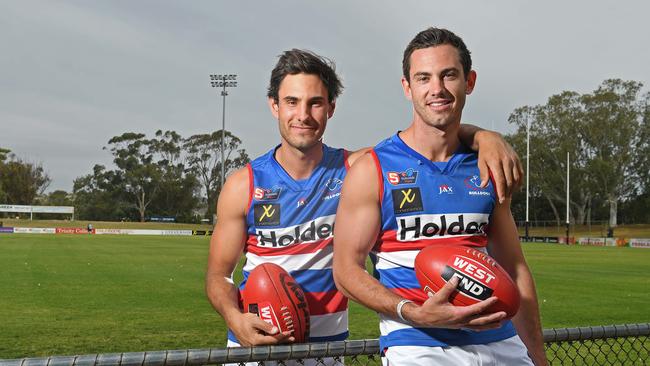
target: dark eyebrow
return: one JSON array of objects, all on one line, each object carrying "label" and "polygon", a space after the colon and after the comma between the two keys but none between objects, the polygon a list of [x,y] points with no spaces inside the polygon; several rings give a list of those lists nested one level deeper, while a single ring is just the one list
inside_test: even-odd
[{"label": "dark eyebrow", "polygon": [[308,101],[313,102],[321,102],[325,101],[325,98],[321,96],[316,96],[312,98]]},{"label": "dark eyebrow", "polygon": [[287,96],[282,99],[287,102],[292,101],[297,101],[298,99],[297,97],[291,96]]},{"label": "dark eyebrow", "polygon": [[461,72],[459,71],[461,70],[455,67],[451,67],[442,70],[441,74],[448,74],[449,72],[453,72],[457,73]]}]

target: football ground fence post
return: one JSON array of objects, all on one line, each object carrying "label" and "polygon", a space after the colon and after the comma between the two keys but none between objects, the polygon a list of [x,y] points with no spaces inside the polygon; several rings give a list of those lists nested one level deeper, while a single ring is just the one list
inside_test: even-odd
[{"label": "football ground fence post", "polygon": [[[191,366],[214,365],[227,363],[242,364],[249,362],[259,365],[267,365],[271,364],[284,365],[292,364],[303,365],[307,359],[314,359],[316,365],[366,365],[381,365],[379,343],[376,339],[320,343],[232,348],[198,349],[66,356],[0,360],[0,366]],[[570,328],[544,329],[544,337],[547,355],[551,365],[650,365],[650,323]]]}]

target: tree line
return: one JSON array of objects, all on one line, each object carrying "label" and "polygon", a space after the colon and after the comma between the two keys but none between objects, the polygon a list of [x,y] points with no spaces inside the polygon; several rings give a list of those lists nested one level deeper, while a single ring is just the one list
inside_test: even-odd
[{"label": "tree line", "polygon": [[[56,191],[47,194],[43,193],[51,181],[41,166],[23,162],[5,149],[0,150],[0,203],[17,204],[74,205],[77,218],[85,220],[128,221],[143,221],[153,216],[172,217],[181,222],[197,222],[204,218],[212,220],[218,195],[221,188],[221,166],[222,132],[218,131],[208,134],[196,134],[184,139],[178,132],[157,130],[151,139],[142,133],[128,132],[112,137],[103,149],[112,154],[114,167],[110,168],[99,164],[94,165],[91,172],[74,180],[72,192]],[[240,148],[241,140],[226,130],[223,135],[224,169],[226,175],[248,163],[249,157],[244,149]]]},{"label": "tree line", "polygon": [[[607,220],[610,228],[622,223],[650,223],[650,215],[647,209],[650,205],[650,92],[642,93],[643,83],[610,78],[602,82],[593,92],[582,94],[572,91],[566,91],[550,96],[545,104],[519,107],[509,116],[509,123],[516,125],[516,131],[506,137],[516,150],[525,164],[527,127],[530,126],[530,200],[535,203],[530,206],[531,220],[554,220],[559,224],[565,222],[566,196],[566,158],[569,153],[570,189],[569,202],[571,223],[586,224],[595,220]],[[513,213],[518,220],[525,219],[525,188],[513,196]]]}]

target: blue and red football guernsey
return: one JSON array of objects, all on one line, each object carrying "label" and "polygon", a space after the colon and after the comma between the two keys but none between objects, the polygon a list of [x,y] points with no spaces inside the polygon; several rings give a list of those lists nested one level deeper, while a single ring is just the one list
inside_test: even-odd
[{"label": "blue and red football guernsey", "polygon": [[[491,183],[485,188],[480,188],[480,175],[477,164],[478,159],[475,153],[461,146],[447,163],[434,163],[408,146],[396,134],[376,145],[372,153],[377,167],[380,186],[381,218],[381,232],[373,250],[375,258],[375,273],[383,285],[400,296],[420,304],[428,298],[420,288],[414,269],[415,258],[421,248],[433,245],[455,245],[476,247],[486,249],[488,242],[489,221],[496,201],[496,195]],[[380,314],[381,348],[396,346],[454,346],[474,344],[484,344],[512,337],[516,332],[511,322],[507,322],[499,329],[482,331],[458,330],[435,328],[420,328]]]},{"label": "blue and red football guernsey", "polygon": [[[307,298],[310,312],[310,342],[319,342],[345,340],[348,334],[347,298],[336,289],[332,274],[333,247],[332,243],[335,217],[343,181],[347,171],[347,154],[345,150],[323,146],[323,159],[308,179],[296,181],[287,174],[274,157],[277,147],[248,164],[250,180],[250,201],[247,216],[247,240],[245,246],[246,263],[243,268],[244,281],[240,285],[240,290],[244,288],[248,275],[257,265],[267,262],[275,263],[289,272],[301,286]],[[228,335],[230,340],[237,341],[230,331]]]}]

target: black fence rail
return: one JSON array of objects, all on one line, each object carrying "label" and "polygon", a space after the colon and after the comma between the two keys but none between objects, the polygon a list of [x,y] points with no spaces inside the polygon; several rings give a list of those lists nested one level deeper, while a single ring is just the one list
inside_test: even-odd
[{"label": "black fence rail", "polygon": [[[234,348],[197,349],[70,356],[57,356],[38,358],[8,359],[0,360],[0,366],[195,366],[225,364],[280,365],[343,365],[343,358],[346,365],[381,365],[378,339],[318,343]],[[650,323],[570,328],[544,329],[544,337],[547,355],[551,365],[650,365]]]}]

